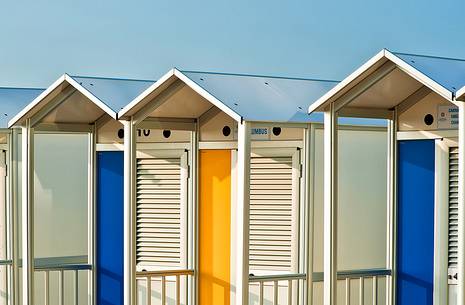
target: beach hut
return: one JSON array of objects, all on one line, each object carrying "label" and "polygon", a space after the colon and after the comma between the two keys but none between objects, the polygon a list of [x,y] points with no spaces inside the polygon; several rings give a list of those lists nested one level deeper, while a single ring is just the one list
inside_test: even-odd
[{"label": "beach hut", "polygon": [[464,112],[462,87],[465,83],[465,60],[399,53],[382,50],[309,107],[309,112],[320,111],[325,113],[325,214],[325,251],[324,305],[336,304],[337,297],[345,289],[337,286],[338,267],[336,242],[338,238],[338,204],[341,199],[338,195],[338,167],[344,164],[338,161],[337,137],[338,133],[337,116],[380,118],[387,120],[389,128],[388,169],[389,237],[389,248],[388,269],[392,272],[386,303],[402,305],[411,304],[465,304],[465,285],[464,276],[465,266],[464,211],[463,175],[465,167],[463,148],[465,139]]}]

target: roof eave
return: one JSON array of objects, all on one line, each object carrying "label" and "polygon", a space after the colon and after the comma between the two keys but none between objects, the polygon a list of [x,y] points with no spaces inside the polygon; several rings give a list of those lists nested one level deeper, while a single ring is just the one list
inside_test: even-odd
[{"label": "roof eave", "polygon": [[327,105],[331,102],[335,95],[346,88],[350,84],[359,77],[365,72],[385,58],[385,49],[383,49],[364,64],[348,76],[338,84],[325,94],[309,106],[308,113],[311,113],[320,111],[324,111]]},{"label": "roof eave", "polygon": [[175,69],[173,68],[165,74],[159,79],[151,85],[145,90],[140,94],[137,96],[128,104],[122,109],[118,112],[118,119],[123,120],[128,120],[131,115],[131,111],[138,105],[145,102],[144,100],[154,91],[164,84],[168,80],[175,75]]},{"label": "roof eave", "polygon": [[465,86],[464,86],[458,90],[457,91],[455,95],[455,100],[460,101],[465,101]]},{"label": "roof eave", "polygon": [[31,110],[35,107],[46,97],[65,81],[66,74],[65,74],[61,76],[60,76],[56,81],[37,97],[10,120],[9,120],[8,124],[8,128],[11,128],[18,124]]},{"label": "roof eave", "polygon": [[[308,112],[310,113],[320,111],[324,111],[328,104],[333,101],[335,96],[364,73],[377,64],[384,60],[388,60],[394,63],[397,67],[441,96],[450,102],[454,102],[454,93],[449,90],[415,68],[400,58],[386,49],[384,49],[378,53],[331,90],[309,106]],[[463,88],[463,94],[465,94],[465,88]]]},{"label": "roof eave", "polygon": [[150,102],[151,101],[146,101],[147,97],[154,91],[159,88],[173,76],[177,78],[183,82],[198,94],[227,114],[232,118],[238,122],[242,122],[243,118],[238,114],[232,110],[219,100],[213,95],[203,88],[179,70],[174,68],[164,75],[157,81],[138,96],[125,107],[120,111],[118,113],[118,118],[121,120],[128,120],[130,116],[135,115],[132,112],[136,106],[142,103]]},{"label": "roof eave", "polygon": [[11,128],[15,126],[18,126],[31,111],[40,104],[40,102],[44,99],[61,85],[65,82],[72,86],[82,94],[87,97],[90,101],[97,105],[100,109],[106,113],[114,119],[117,119],[117,113],[114,111],[103,102],[82,86],[71,77],[67,74],[63,74],[50,86],[30,103],[21,111],[8,122],[8,128]]}]

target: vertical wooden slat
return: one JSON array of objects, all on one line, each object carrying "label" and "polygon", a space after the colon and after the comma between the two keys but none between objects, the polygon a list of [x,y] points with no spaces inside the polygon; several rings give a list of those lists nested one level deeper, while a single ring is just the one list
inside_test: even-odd
[{"label": "vertical wooden slat", "polygon": [[350,305],[350,278],[346,278],[345,283],[345,288],[346,292],[345,297],[345,303],[346,305]]},{"label": "vertical wooden slat", "polygon": [[161,277],[162,293],[161,297],[162,305],[166,305],[166,277],[164,276]]},{"label": "vertical wooden slat", "polygon": [[274,285],[273,300],[274,300],[273,303],[274,305],[278,305],[278,294],[279,296],[278,290],[279,288],[278,281],[274,281]]},{"label": "vertical wooden slat", "polygon": [[74,285],[75,283],[74,292],[74,303],[75,305],[79,305],[79,277],[78,270],[74,270]]},{"label": "vertical wooden slat", "polygon": [[150,275],[146,277],[147,294],[147,305],[151,305],[152,293],[152,279]]},{"label": "vertical wooden slat", "polygon": [[180,276],[178,275],[176,275],[176,305],[180,305],[181,304],[180,295]]},{"label": "vertical wooden slat", "polygon": [[292,305],[292,297],[293,291],[292,287],[293,285],[292,280],[289,280],[288,283],[288,305]]},{"label": "vertical wooden slat", "polygon": [[377,303],[378,288],[377,290],[378,283],[377,280],[377,276],[373,276],[372,281],[372,292],[373,300],[372,304],[375,305],[377,305],[378,301]]},{"label": "vertical wooden slat", "polygon": [[362,277],[360,277],[360,281],[359,294],[359,305],[364,305],[364,278]]},{"label": "vertical wooden slat", "polygon": [[264,303],[264,282],[260,281],[259,284],[259,305],[263,305]]},{"label": "vertical wooden slat", "polygon": [[45,284],[44,290],[45,288],[44,295],[44,303],[45,305],[49,305],[50,303],[50,287],[49,271],[45,271],[44,273],[45,277]]},{"label": "vertical wooden slat", "polygon": [[64,305],[64,272],[65,271],[61,270],[59,272],[59,305]]}]

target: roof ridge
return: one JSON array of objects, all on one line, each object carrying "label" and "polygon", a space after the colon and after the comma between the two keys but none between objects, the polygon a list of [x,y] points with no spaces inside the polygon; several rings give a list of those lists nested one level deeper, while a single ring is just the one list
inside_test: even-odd
[{"label": "roof ridge", "polygon": [[461,61],[465,61],[465,58],[458,58],[439,56],[432,55],[418,54],[408,53],[400,52],[396,52],[392,51],[393,54],[398,55],[416,56],[420,57],[429,58],[441,59],[448,60]]},{"label": "roof ridge", "polygon": [[111,80],[130,81],[149,82],[156,82],[156,80],[148,79],[141,79],[125,78],[111,77],[93,76],[89,76],[73,75],[69,75],[70,77],[77,78],[96,79]]},{"label": "roof ridge", "polygon": [[225,75],[235,76],[246,77],[257,77],[272,78],[279,79],[296,80],[311,81],[332,82],[333,82],[337,83],[341,81],[335,80],[322,79],[312,78],[303,78],[295,77],[273,76],[269,75],[251,74],[232,73],[222,72],[203,71],[185,70],[180,70],[180,72],[185,73],[202,73],[206,74]]}]

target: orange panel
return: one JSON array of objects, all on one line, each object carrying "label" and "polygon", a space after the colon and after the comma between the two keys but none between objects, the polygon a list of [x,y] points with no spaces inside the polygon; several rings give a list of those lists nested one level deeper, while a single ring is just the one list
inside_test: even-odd
[{"label": "orange panel", "polygon": [[199,156],[199,259],[199,304],[206,305],[230,305],[230,256],[231,216],[230,210],[231,206],[231,150],[201,150]]}]

